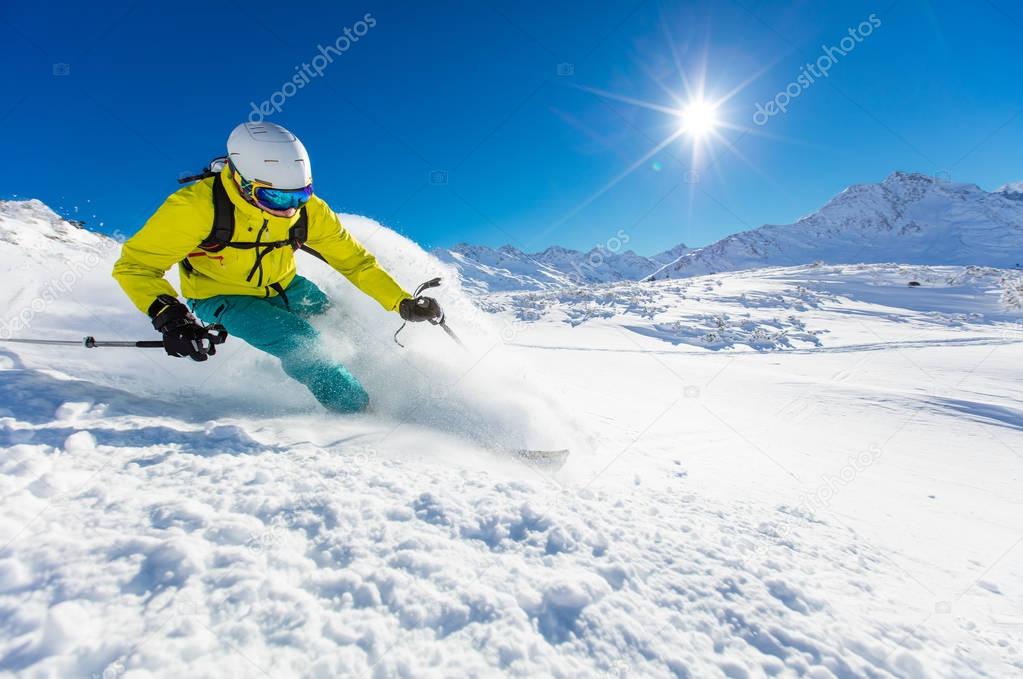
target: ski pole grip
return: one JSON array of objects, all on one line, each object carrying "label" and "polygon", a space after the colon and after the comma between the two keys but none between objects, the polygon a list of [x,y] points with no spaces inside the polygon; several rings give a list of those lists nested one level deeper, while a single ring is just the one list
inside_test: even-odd
[{"label": "ski pole grip", "polygon": [[218,324],[214,324],[207,327],[207,335],[212,343],[212,344],[217,345],[225,343],[229,335],[227,329],[222,325]]},{"label": "ski pole grip", "polygon": [[135,346],[139,348],[164,348],[164,342],[161,340],[143,340],[135,343]]},{"label": "ski pole grip", "polygon": [[441,277],[436,277],[422,283],[417,287],[413,296],[417,298],[424,290],[440,286],[441,282]]}]

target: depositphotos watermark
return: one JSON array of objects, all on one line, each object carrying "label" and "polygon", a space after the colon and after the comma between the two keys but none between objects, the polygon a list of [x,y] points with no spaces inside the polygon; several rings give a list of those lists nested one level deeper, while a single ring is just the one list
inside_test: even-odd
[{"label": "depositphotos watermark", "polygon": [[848,35],[840,40],[837,46],[821,45],[821,55],[812,63],[808,63],[803,66],[795,80],[791,82],[771,99],[764,104],[757,104],[752,121],[759,126],[765,125],[772,116],[787,112],[791,100],[798,97],[821,77],[827,78],[831,69],[839,60],[854,50],[858,44],[873,33],[875,29],[881,26],[881,20],[873,12],[856,27],[848,29]]},{"label": "depositphotos watermark", "polygon": [[311,82],[313,78],[322,76],[327,67],[348,50],[378,24],[372,13],[366,13],[362,19],[356,22],[350,27],[346,27],[334,42],[325,46],[317,44],[318,54],[309,61],[293,68],[297,72],[266,100],[259,104],[250,101],[251,109],[248,120],[254,123],[262,122],[266,117],[282,111],[284,103]]}]

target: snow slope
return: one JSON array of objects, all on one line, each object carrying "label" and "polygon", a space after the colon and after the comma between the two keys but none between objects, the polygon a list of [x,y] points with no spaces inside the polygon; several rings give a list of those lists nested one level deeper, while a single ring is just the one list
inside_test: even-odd
[{"label": "snow slope", "polygon": [[639,280],[688,251],[684,244],[652,257],[638,255],[630,250],[621,251],[628,237],[624,233],[600,247],[596,247],[585,253],[556,246],[551,247],[539,253],[527,254],[510,245],[495,249],[483,246],[460,244],[451,249],[436,248],[431,253],[457,270],[465,288],[478,293],[518,290],[540,290],[625,280]]},{"label": "snow slope", "polygon": [[[404,352],[389,340],[395,321],[314,260],[299,263],[339,304],[321,328],[374,395],[374,413],[352,417],[329,416],[258,353],[235,341],[204,366],[171,359],[157,352],[0,345],[0,675],[21,677],[428,676],[677,677],[1006,677],[1023,673],[1023,507],[1019,502],[1023,423],[1018,367],[1023,356],[1022,282],[1015,271],[945,266],[807,266],[570,290],[495,294],[477,311],[455,280],[438,291],[454,325],[472,348],[464,357],[434,328],[410,327]],[[0,204],[0,265],[6,272],[3,336],[95,336],[150,337],[148,321],[128,307],[108,274],[117,249],[106,239],[68,227],[39,203]],[[344,221],[406,285],[452,270],[388,229],[348,215]],[[556,477],[493,453],[521,435],[573,440],[574,456]],[[16,242],[34,243],[29,264]]]},{"label": "snow slope", "polygon": [[707,247],[692,250],[653,273],[651,279],[675,278],[760,267],[808,264],[817,261],[829,263],[890,262],[921,264],[943,264],[1023,267],[1023,203],[1012,183],[991,194],[971,184],[945,182],[922,174],[895,172],[881,183],[850,186],[815,213],[790,225],[769,225],[727,237]]}]

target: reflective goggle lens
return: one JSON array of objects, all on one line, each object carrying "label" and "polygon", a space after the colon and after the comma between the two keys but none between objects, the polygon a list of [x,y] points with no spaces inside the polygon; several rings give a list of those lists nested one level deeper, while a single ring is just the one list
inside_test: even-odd
[{"label": "reflective goggle lens", "polygon": [[313,187],[311,184],[301,189],[287,190],[259,187],[255,188],[254,198],[263,206],[272,210],[286,210],[292,208],[298,208],[305,204],[313,196]]}]

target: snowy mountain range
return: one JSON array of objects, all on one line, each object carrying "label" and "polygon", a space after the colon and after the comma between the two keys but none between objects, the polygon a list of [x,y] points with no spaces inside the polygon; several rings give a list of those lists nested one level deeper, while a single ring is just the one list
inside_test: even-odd
[{"label": "snowy mountain range", "polygon": [[911,264],[982,265],[1011,268],[1023,263],[1023,197],[1015,183],[989,193],[972,184],[944,182],[922,174],[895,172],[879,184],[859,184],[847,188],[815,213],[789,225],[766,225],[754,230],[731,235],[712,245],[689,252],[652,274],[649,279],[674,278],[771,266],[799,265],[819,261],[830,263],[860,263],[895,262]]},{"label": "snowy mountain range", "polygon": [[[620,252],[621,247],[596,247],[587,252],[552,246],[541,252],[526,253],[510,245],[493,248],[462,243],[451,249],[437,248],[430,253],[458,269],[464,287],[477,292],[494,292],[524,290],[546,290],[587,284],[639,280],[685,254],[690,249],[683,244],[651,257],[639,255],[631,250]],[[623,238],[613,240],[610,245],[622,242]]]},{"label": "snowy mountain range", "polygon": [[649,258],[630,252],[611,254],[598,248],[585,253],[553,246],[537,254],[526,254],[508,245],[498,249],[462,244],[450,250],[436,249],[433,254],[457,268],[465,287],[479,291],[542,290],[588,283],[676,278],[772,266],[791,266],[822,262],[832,264],[894,262],[909,264],[954,265],[978,265],[1013,268],[1023,264],[1023,182],[1010,183],[991,193],[973,184],[948,182],[918,173],[895,172],[880,183],[851,185],[814,213],[789,225],[770,225],[731,235],[711,245],[693,249],[682,245]]}]

